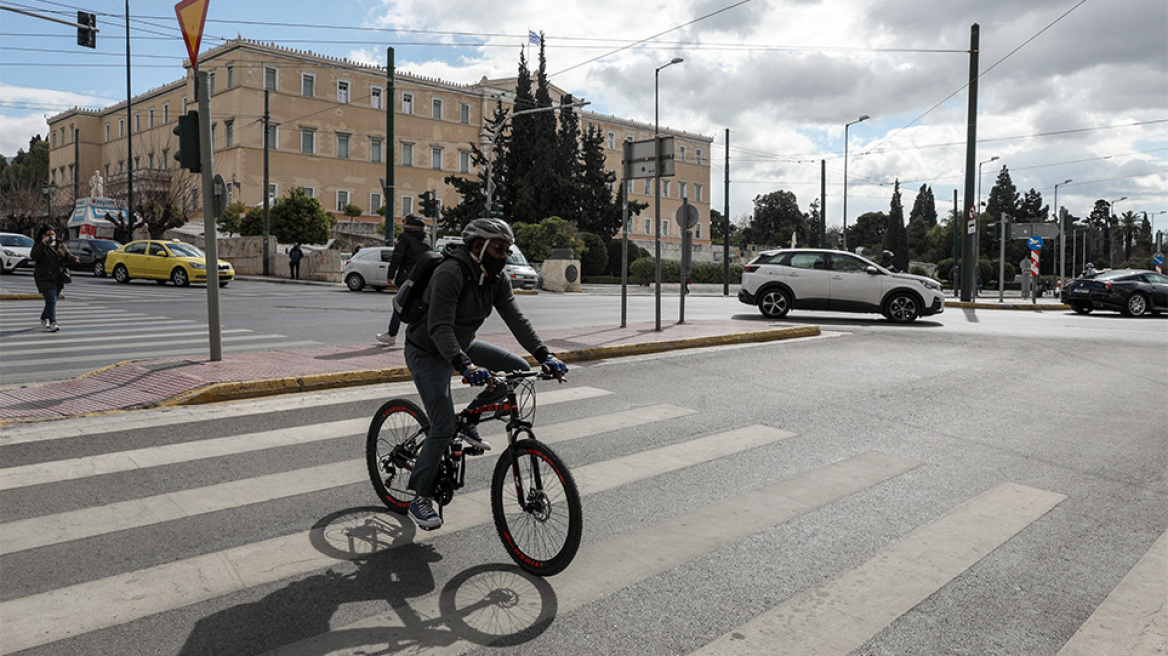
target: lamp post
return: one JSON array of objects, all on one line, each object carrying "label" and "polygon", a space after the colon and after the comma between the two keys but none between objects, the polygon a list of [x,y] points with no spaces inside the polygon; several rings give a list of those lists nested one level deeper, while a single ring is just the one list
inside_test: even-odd
[{"label": "lamp post", "polygon": [[871,116],[864,114],[854,121],[849,122],[845,124],[845,141],[844,174],[843,199],[842,205],[843,209],[843,249],[848,252],[847,235],[847,192],[848,170],[848,141],[849,129],[851,125],[867,120]]},{"label": "lamp post", "polygon": [[[978,163],[978,179],[977,202],[977,213],[982,214],[981,188],[982,184],[982,166],[987,163],[990,163],[999,159],[999,156],[994,156],[989,159]],[[979,267],[980,256],[980,228],[975,235],[974,244],[974,256],[972,266]],[[978,290],[976,288],[973,291],[976,296]]]},{"label": "lamp post", "polygon": [[669,62],[655,69],[654,99],[655,103],[655,120],[654,143],[655,156],[654,177],[654,195],[655,205],[654,212],[655,234],[655,331],[661,331],[661,230],[660,207],[660,170],[661,146],[659,132],[659,77],[660,71],[672,65],[681,63],[685,60],[680,57],[675,57]]},{"label": "lamp post", "polygon": [[47,217],[46,224],[51,226],[53,221],[52,216],[52,197],[56,192],[58,188],[55,182],[50,182],[42,186],[42,193],[45,197],[46,201],[46,205]]},{"label": "lamp post", "polygon": [[1109,202],[1109,214],[1106,225],[1107,230],[1108,258],[1108,268],[1114,268],[1114,243],[1112,227],[1112,219],[1114,216],[1117,220],[1117,215],[1115,211],[1114,205],[1119,202],[1129,198],[1125,196]]},{"label": "lamp post", "polygon": [[1065,230],[1063,217],[1058,202],[1058,186],[1071,183],[1072,179],[1067,179],[1062,182],[1054,184],[1054,207],[1056,219],[1058,220],[1059,226],[1060,259],[1059,264],[1059,280],[1060,282],[1066,279],[1065,260]]}]

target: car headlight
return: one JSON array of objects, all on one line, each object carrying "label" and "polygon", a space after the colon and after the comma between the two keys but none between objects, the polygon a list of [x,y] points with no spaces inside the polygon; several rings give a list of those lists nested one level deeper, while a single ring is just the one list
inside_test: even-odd
[{"label": "car headlight", "polygon": [[938,282],[931,280],[919,280],[920,283],[927,289],[934,291],[941,291],[942,287]]},{"label": "car headlight", "polygon": [[13,251],[7,250],[9,249],[4,249],[3,253],[8,256],[12,257],[17,255],[17,253]]},{"label": "car headlight", "polygon": [[193,269],[203,270],[207,268],[206,267],[205,263],[192,262],[190,265]]}]

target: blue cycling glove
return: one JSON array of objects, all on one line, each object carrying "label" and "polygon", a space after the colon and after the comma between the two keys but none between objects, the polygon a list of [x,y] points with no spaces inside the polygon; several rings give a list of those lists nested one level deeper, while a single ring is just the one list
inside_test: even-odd
[{"label": "blue cycling glove", "polygon": [[542,367],[545,372],[555,375],[558,378],[567,373],[568,369],[566,365],[560,360],[554,356],[549,355],[542,363]]},{"label": "blue cycling glove", "polygon": [[472,365],[462,372],[463,378],[463,382],[473,386],[477,386],[482,385],[488,382],[492,376],[492,372],[485,368]]}]

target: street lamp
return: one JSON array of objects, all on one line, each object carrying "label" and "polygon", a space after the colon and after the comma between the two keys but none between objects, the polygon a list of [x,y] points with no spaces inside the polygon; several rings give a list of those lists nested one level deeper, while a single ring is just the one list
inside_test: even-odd
[{"label": "street lamp", "polygon": [[655,103],[655,125],[654,138],[655,148],[654,187],[655,209],[654,213],[655,233],[655,257],[656,261],[655,274],[655,331],[661,331],[661,230],[660,207],[660,172],[661,145],[659,133],[659,77],[660,71],[672,65],[681,63],[685,60],[680,57],[674,57],[670,62],[655,69],[654,99]]},{"label": "street lamp", "polygon": [[1109,215],[1106,226],[1107,230],[1108,256],[1108,268],[1114,268],[1114,243],[1112,229],[1112,217],[1118,218],[1115,211],[1114,205],[1119,202],[1129,198],[1125,196],[1109,202]]},{"label": "street lamp", "polygon": [[1059,265],[1059,281],[1066,280],[1065,259],[1065,231],[1064,222],[1058,202],[1058,186],[1071,183],[1072,179],[1067,179],[1062,182],[1054,184],[1054,205],[1055,215],[1059,225],[1060,260]]},{"label": "street lamp", "polygon": [[[978,169],[977,214],[982,213],[981,189],[982,183],[982,165],[998,160],[1000,156],[994,156],[987,160],[978,163]],[[978,267],[980,248],[980,229],[975,235],[973,246],[974,255],[973,266]],[[974,294],[976,295],[977,291],[975,287]]]},{"label": "street lamp", "polygon": [[849,129],[851,125],[867,120],[871,117],[865,114],[855,120],[845,124],[845,142],[844,175],[843,200],[842,204],[843,208],[843,247],[846,252],[848,250],[847,237],[847,191],[848,169],[848,139]]},{"label": "street lamp", "polygon": [[42,194],[45,196],[47,209],[47,217],[46,224],[52,226],[52,197],[56,192],[58,188],[55,182],[50,182],[42,186]]}]

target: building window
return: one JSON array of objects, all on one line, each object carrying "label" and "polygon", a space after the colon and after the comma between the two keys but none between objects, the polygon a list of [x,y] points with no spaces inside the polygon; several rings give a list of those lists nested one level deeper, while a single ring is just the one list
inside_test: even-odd
[{"label": "building window", "polygon": [[648,234],[652,234],[652,219],[648,218],[644,218],[644,233],[648,235]]},{"label": "building window", "polygon": [[441,120],[443,117],[443,101],[437,97],[432,100],[432,118],[434,119]]},{"label": "building window", "polygon": [[635,193],[635,180],[631,179],[626,181],[626,196]]},{"label": "building window", "polygon": [[442,158],[443,152],[442,148],[432,147],[431,152],[431,168],[437,170],[442,170]]},{"label": "building window", "polygon": [[308,73],[302,73],[301,96],[311,98],[315,97],[315,75]]},{"label": "building window", "polygon": [[[69,176],[68,181],[71,183],[75,181],[75,167],[72,163],[68,167],[68,174]],[[153,168],[153,155],[151,152],[150,156],[151,168]]]},{"label": "building window", "polygon": [[230,148],[234,146],[234,121],[232,120],[230,121],[225,121],[226,133],[226,147]]},{"label": "building window", "polygon": [[[154,167],[154,153],[148,153],[148,169],[153,171]],[[70,165],[70,170],[72,170],[72,165]]]},{"label": "building window", "polygon": [[350,158],[350,135],[346,134],[337,134],[337,157],[345,159]]},{"label": "building window", "polygon": [[608,131],[606,137],[607,148],[611,149],[615,149],[615,132]]},{"label": "building window", "polygon": [[467,103],[460,103],[460,123],[466,125],[470,125],[471,106]]},{"label": "building window", "polygon": [[413,196],[403,195],[400,200],[401,204],[401,215],[405,216],[414,212],[414,200]]},{"label": "building window", "polygon": [[104,127],[104,138],[105,142],[109,142],[110,140],[111,127],[108,123]]},{"label": "building window", "polygon": [[182,114],[186,114],[188,110],[188,100],[186,96],[185,95],[182,99]]},{"label": "building window", "polygon": [[345,207],[349,204],[349,192],[345,190],[338,190],[336,193],[336,199],[337,203],[336,207],[336,211],[343,212]]},{"label": "building window", "polygon": [[350,82],[343,80],[338,80],[337,85],[337,102],[342,103],[350,103]]},{"label": "building window", "polygon": [[[162,152],[161,165],[161,169],[165,171],[169,169],[169,162],[170,160],[169,149],[164,149]],[[106,165],[107,177],[108,175],[108,165]]]},{"label": "building window", "polygon": [[414,104],[414,93],[402,93],[402,101],[401,114],[412,115],[414,112],[413,108]]},{"label": "building window", "polygon": [[370,194],[370,214],[376,214],[378,210],[382,208],[382,194],[374,192]]},{"label": "building window", "polygon": [[139,113],[134,115],[134,132],[139,133],[142,131],[141,124],[141,114]]},{"label": "building window", "polygon": [[698,165],[702,165],[702,159],[703,153],[702,149],[699,148],[695,150],[695,160]]},{"label": "building window", "polygon": [[51,143],[51,147],[54,148],[57,146],[56,139],[56,134],[58,134],[54,131],[50,132]]},{"label": "building window", "polygon": [[382,151],[383,141],[381,138],[370,138],[370,161],[375,162],[383,162],[383,155]]},{"label": "building window", "polygon": [[140,156],[134,156],[133,165],[133,169],[135,170],[139,170],[141,169],[140,160]]},{"label": "building window", "polygon": [[227,88],[230,89],[234,87],[234,69],[233,65],[229,65],[226,67],[227,75]]},{"label": "building window", "polygon": [[687,189],[687,183],[678,181],[679,197],[684,199],[688,197],[686,195]]},{"label": "building window", "polygon": [[120,175],[125,173],[125,160],[119,160],[118,165],[118,174]]},{"label": "building window", "polygon": [[148,111],[148,128],[155,128],[155,109],[151,107]]},{"label": "building window", "polygon": [[162,120],[163,124],[168,124],[170,116],[169,115],[169,103],[163,103],[163,113]]},{"label": "building window", "polygon": [[210,94],[213,95],[215,94],[215,79],[216,75],[214,71],[210,71],[208,75],[208,89]]},{"label": "building window", "polygon": [[315,154],[315,129],[301,128],[301,150],[302,154]]},{"label": "building window", "polygon": [[703,184],[695,184],[695,201],[699,202],[703,201]]},{"label": "building window", "polygon": [[268,188],[268,196],[269,204],[274,204],[278,197],[278,183],[269,183]]},{"label": "building window", "polygon": [[315,198],[315,189],[312,187],[301,187],[304,193],[307,198]]},{"label": "building window", "polygon": [[271,67],[264,67],[264,89],[267,90],[276,91],[278,87],[277,68]]},{"label": "building window", "polygon": [[414,166],[414,145],[410,143],[403,143],[401,149],[402,155],[401,166]]},{"label": "building window", "polygon": [[376,86],[372,86],[370,94],[371,102],[371,107],[375,109],[383,109],[382,99],[383,101],[383,88]]},{"label": "building window", "polygon": [[118,137],[121,138],[125,137],[125,119],[123,118],[118,120]]},{"label": "building window", "polygon": [[701,224],[699,221],[695,226],[694,231],[694,235],[695,239],[701,239]]},{"label": "building window", "polygon": [[217,127],[217,123],[212,123],[211,131],[212,150],[214,150],[216,141]]},{"label": "building window", "polygon": [[685,145],[681,145],[679,148],[679,157],[680,161],[684,162],[686,161],[687,149]]},{"label": "building window", "polygon": [[[110,175],[110,164],[106,163],[104,166],[105,179],[109,179]],[[165,152],[164,155],[165,157]]]},{"label": "building window", "polygon": [[670,182],[668,179],[664,179],[660,182],[661,186],[661,194],[663,198],[670,198]]},{"label": "building window", "polygon": [[652,195],[652,180],[651,178],[644,179],[643,191],[644,195]]},{"label": "building window", "polygon": [[669,220],[662,218],[661,225],[662,236],[666,236],[669,235]]},{"label": "building window", "polygon": [[460,151],[459,156],[459,172],[464,173],[470,173],[471,154],[468,152]]},{"label": "building window", "polygon": [[276,124],[269,123],[269,127],[262,146],[268,146],[270,143],[270,148],[277,151],[279,147],[279,138],[278,125]]}]

